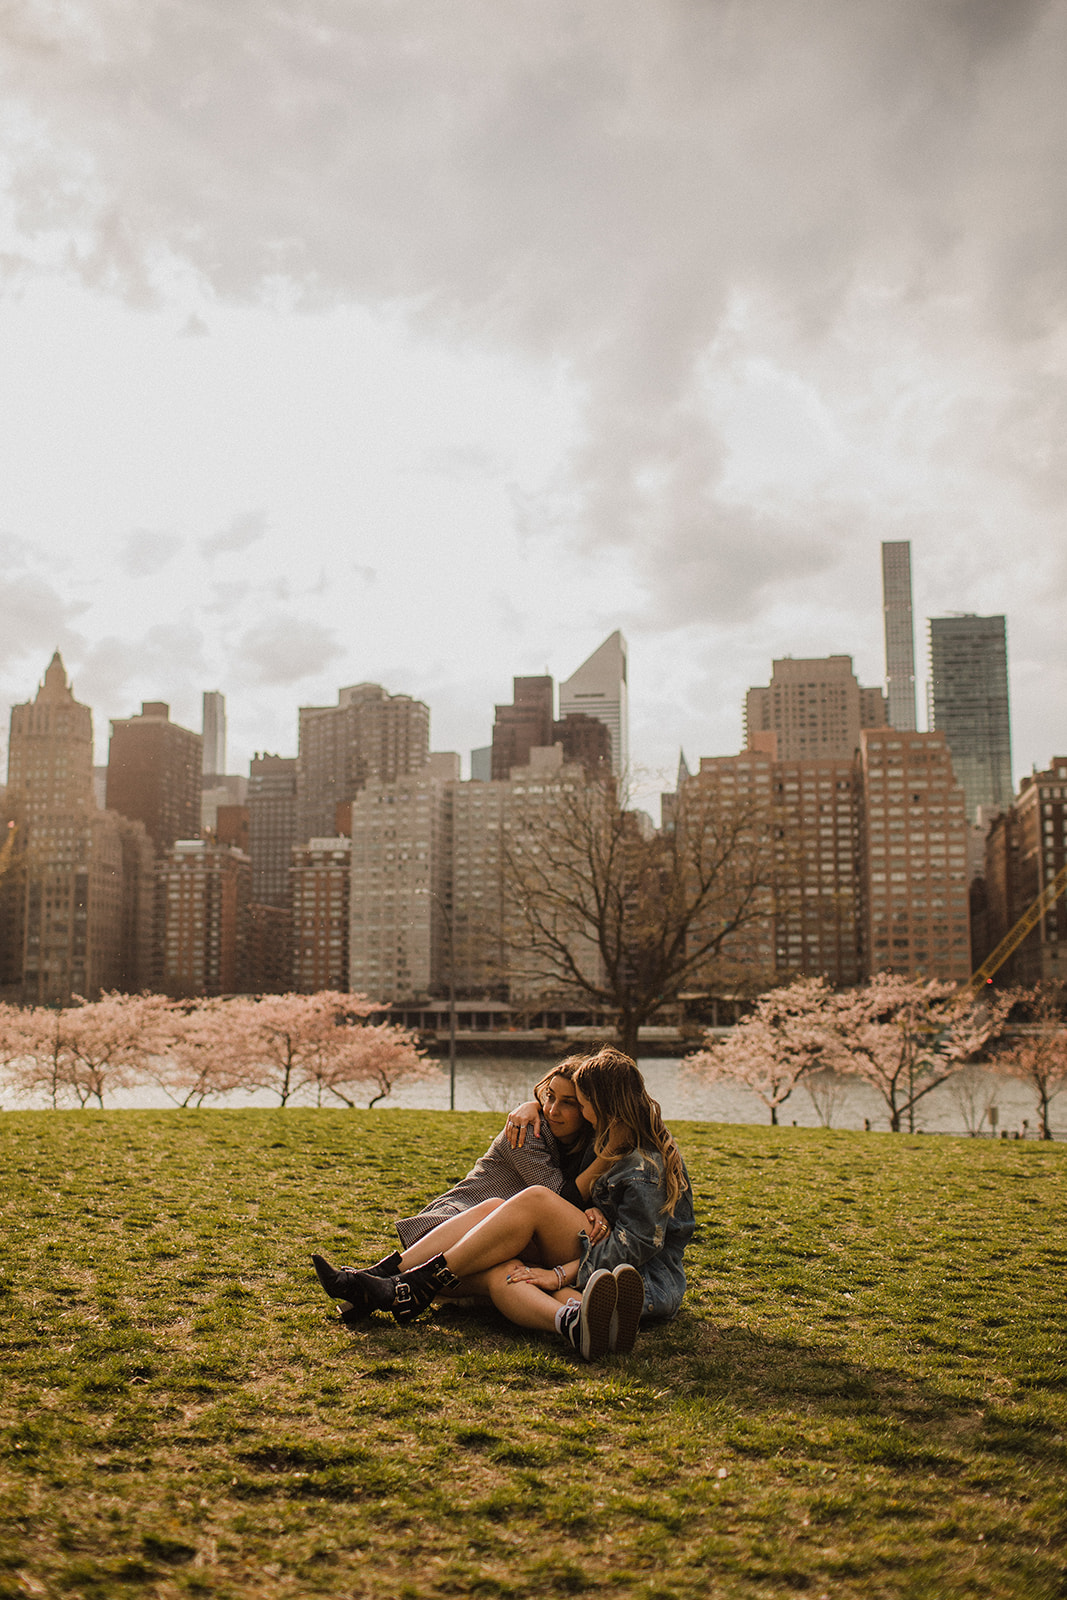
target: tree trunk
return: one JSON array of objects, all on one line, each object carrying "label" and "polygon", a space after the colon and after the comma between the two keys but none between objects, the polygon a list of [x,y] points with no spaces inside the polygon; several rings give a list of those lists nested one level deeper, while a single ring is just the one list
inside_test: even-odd
[{"label": "tree trunk", "polygon": [[638,1054],[639,1036],[639,1024],[637,1019],[630,1016],[622,1015],[619,1019],[617,1031],[618,1037],[618,1048],[636,1062]]},{"label": "tree trunk", "polygon": [[778,1110],[777,1105],[772,1104],[770,1107],[770,1120],[772,1126],[778,1126]]}]

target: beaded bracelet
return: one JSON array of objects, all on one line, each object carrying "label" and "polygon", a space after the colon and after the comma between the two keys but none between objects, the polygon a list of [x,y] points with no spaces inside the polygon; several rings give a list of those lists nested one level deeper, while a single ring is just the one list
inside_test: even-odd
[{"label": "beaded bracelet", "polygon": [[558,1288],[562,1288],[565,1284],[567,1275],[564,1267],[557,1265],[552,1269],[556,1275]]}]

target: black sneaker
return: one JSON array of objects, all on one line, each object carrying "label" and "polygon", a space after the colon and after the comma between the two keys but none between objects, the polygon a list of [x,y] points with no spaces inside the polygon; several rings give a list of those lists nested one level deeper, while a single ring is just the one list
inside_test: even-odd
[{"label": "black sneaker", "polygon": [[612,1273],[604,1269],[599,1269],[591,1275],[584,1288],[581,1303],[570,1303],[565,1307],[560,1326],[560,1333],[586,1361],[598,1360],[608,1352],[610,1327],[617,1296],[616,1282]]},{"label": "black sneaker", "polygon": [[623,1264],[613,1269],[617,1292],[616,1304],[611,1318],[609,1332],[609,1348],[613,1353],[627,1354],[633,1349],[644,1304],[644,1283],[640,1273],[631,1265]]}]

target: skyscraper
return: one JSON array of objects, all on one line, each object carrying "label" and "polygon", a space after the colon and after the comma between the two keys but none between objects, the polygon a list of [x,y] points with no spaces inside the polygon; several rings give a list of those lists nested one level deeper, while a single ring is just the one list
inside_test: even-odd
[{"label": "skyscraper", "polygon": [[786,658],[774,661],[770,686],[750,688],[746,697],[745,712],[746,748],[762,750],[780,760],[851,760],[859,748],[861,729],[886,725],[885,701],[880,689],[860,687],[855,676],[851,657],[842,655],[825,658]]},{"label": "skyscraper", "polygon": [[349,958],[349,916],[351,869],[351,839],[339,836],[326,839],[313,839],[292,851],[292,987],[299,992],[314,993],[324,989],[343,990],[348,986]]},{"label": "skyscraper", "polygon": [[861,756],[864,943],[869,971],[963,981],[971,972],[966,818],[963,792],[943,734],[884,729],[864,731]]},{"label": "skyscraper", "polygon": [[627,646],[621,631],[615,630],[559,689],[560,718],[565,718],[571,713],[586,713],[604,723],[611,734],[611,761],[613,774],[620,776],[626,772],[629,762]]},{"label": "skyscraper", "polygon": [[[1054,757],[1046,770],[1023,776],[1016,800],[993,820],[986,842],[985,879],[987,917],[981,949],[975,950],[976,964],[984,959],[1052,881],[1067,861],[1067,756]],[[1038,982],[1063,982],[1067,977],[1067,901],[1061,896],[1042,916],[1001,970],[997,980],[1026,985]]]},{"label": "skyscraper", "polygon": [[366,683],[340,690],[337,707],[301,707],[299,714],[299,749],[297,775],[297,844],[314,837],[332,837],[337,831],[337,806],[352,801],[371,778],[386,784],[422,770],[429,757],[429,707],[408,695],[389,695],[380,685]]},{"label": "skyscraper", "polygon": [[14,997],[33,1004],[66,1003],[74,992],[89,996],[124,982],[127,964],[146,930],[136,908],[124,919],[124,880],[128,855],[131,869],[143,867],[147,847],[142,830],[126,826],[112,813],[96,809],[93,786],[91,710],[75,700],[58,651],[53,657],[33,702],[12,707],[7,800],[17,826],[14,864],[6,876],[0,913],[4,979]]},{"label": "skyscraper", "polygon": [[296,842],[296,758],[257,752],[250,762],[248,787],[249,829],[249,852],[252,863],[252,899],[254,903],[284,908],[290,905],[290,872],[293,846]]},{"label": "skyscraper", "polygon": [[513,704],[496,706],[492,742],[491,779],[508,780],[512,768],[527,765],[531,748],[546,747],[552,743],[554,688],[552,676],[514,677],[513,682]]},{"label": "skyscraper", "polygon": [[170,721],[168,704],[160,702],[143,702],[140,716],[112,720],[107,781],[107,806],[122,815],[142,822],[158,853],[168,850],[177,840],[199,838],[201,824],[202,737]]},{"label": "skyscraper", "polygon": [[380,1002],[427,995],[441,969],[451,932],[449,894],[451,785],[425,771],[386,784],[372,778],[352,800],[351,871],[348,987]]},{"label": "skyscraper", "polygon": [[182,840],[175,844],[160,865],[162,928],[162,986],[165,993],[175,997],[231,994],[247,990],[251,865],[248,857],[241,849],[204,840]]},{"label": "skyscraper", "polygon": [[883,601],[889,726],[906,731],[916,729],[915,676],[910,541],[882,542]]},{"label": "skyscraper", "polygon": [[226,774],[226,722],[225,697],[218,691],[204,691],[202,702],[202,736],[203,740],[202,771],[205,778]]},{"label": "skyscraper", "polygon": [[1013,797],[1005,616],[962,615],[929,619],[930,670],[930,727],[945,735],[957,780],[965,792],[968,820],[975,821],[979,806],[1002,811],[1010,807]]}]

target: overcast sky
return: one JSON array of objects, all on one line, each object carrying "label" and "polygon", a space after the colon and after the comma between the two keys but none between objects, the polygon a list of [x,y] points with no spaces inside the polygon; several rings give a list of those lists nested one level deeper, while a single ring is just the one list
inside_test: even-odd
[{"label": "overcast sky", "polygon": [[232,772],[259,749],[295,754],[298,704],[335,703],[338,686],[370,680],[428,701],[435,749],[483,745],[514,674],[567,675],[617,626],[630,640],[631,752],[653,771],[740,748],[743,690],[769,679],[772,657],[852,653],[862,682],[884,681],[879,541],[912,540],[919,674],[925,678],[925,617],[953,611],[1007,612],[1016,774],[1067,751],[1065,478],[1067,474],[1067,122],[1064,91],[1067,5],[1060,0],[287,0],[8,0],[0,14],[0,715],[31,694],[58,646],[106,754],[107,722],[157,698],[196,728],[204,688],[227,695]]}]

